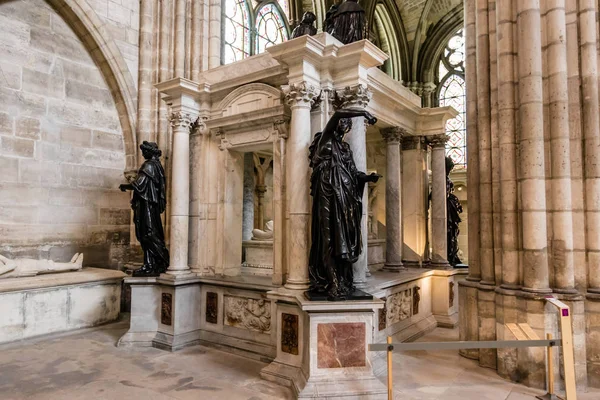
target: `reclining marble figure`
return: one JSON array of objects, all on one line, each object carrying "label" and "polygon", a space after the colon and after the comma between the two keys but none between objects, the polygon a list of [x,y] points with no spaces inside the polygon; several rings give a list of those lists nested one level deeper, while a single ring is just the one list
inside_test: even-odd
[{"label": "reclining marble figure", "polygon": [[80,270],[82,267],[83,257],[83,253],[75,253],[70,262],[55,262],[51,260],[40,260],[20,258],[14,259],[9,259],[1,255],[0,256],[0,279],[9,278],[26,277],[49,273]]},{"label": "reclining marble figure", "polygon": [[273,220],[269,220],[265,225],[265,230],[258,229],[254,229],[252,232],[252,240],[265,241],[272,241],[273,239]]}]

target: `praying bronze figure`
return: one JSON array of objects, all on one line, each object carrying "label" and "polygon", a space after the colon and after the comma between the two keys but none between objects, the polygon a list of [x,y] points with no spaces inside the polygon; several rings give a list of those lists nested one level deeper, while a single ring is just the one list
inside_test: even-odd
[{"label": "praying bronze figure", "polygon": [[458,247],[459,225],[461,221],[460,215],[463,211],[463,209],[458,198],[454,193],[454,185],[449,176],[450,173],[455,165],[453,161],[450,157],[446,157],[446,177],[447,199],[447,255],[449,264],[455,266],[462,263],[458,255],[459,248]]},{"label": "praying bronze figure", "polygon": [[311,181],[311,194],[313,198],[312,213],[312,242],[309,259],[310,289],[306,296],[311,300],[324,297],[332,301],[354,298],[353,269],[352,264],[357,261],[362,249],[362,235],[361,228],[363,191],[367,182],[377,182],[379,175],[365,173],[357,170],[349,144],[342,139],[352,128],[352,118],[365,117],[370,125],[376,123],[377,119],[363,109],[346,108],[336,111],[322,132],[317,133],[309,149],[309,159],[312,170]]},{"label": "praying bronze figure", "polygon": [[166,271],[169,264],[169,253],[166,247],[161,215],[166,210],[166,182],[165,173],[159,158],[162,154],[156,143],[144,141],[140,146],[143,155],[146,160],[139,170],[136,178],[130,184],[120,184],[120,191],[133,190],[131,205],[134,212],[134,220],[136,236],[141,245],[144,255],[144,263],[142,267],[134,272],[132,276],[157,276]]},{"label": "praying bronze figure", "polygon": [[291,39],[300,37],[304,35],[314,36],[317,32],[317,28],[313,26],[316,19],[316,15],[312,12],[308,11],[304,13],[302,20],[298,26],[292,31]]}]

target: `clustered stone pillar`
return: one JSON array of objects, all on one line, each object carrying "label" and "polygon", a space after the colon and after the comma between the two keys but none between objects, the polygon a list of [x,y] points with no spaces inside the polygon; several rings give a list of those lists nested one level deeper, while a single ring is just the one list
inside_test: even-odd
[{"label": "clustered stone pillar", "polygon": [[[368,193],[365,189],[363,194],[362,203],[363,205],[362,210],[363,214],[361,220],[362,250],[358,260],[353,266],[354,283],[357,288],[362,288],[366,286],[366,281],[368,269]],[[360,171],[367,172],[366,145],[366,128],[365,119],[361,117],[353,118],[352,130],[347,134],[345,139],[348,143],[352,151],[356,168]],[[369,102],[372,95],[366,86],[360,84],[353,87],[349,87],[338,91],[338,97],[342,99],[342,107],[365,108]]]},{"label": "clustered stone pillar", "polygon": [[447,201],[446,178],[445,147],[448,137],[444,134],[427,138],[432,147],[431,165],[432,175],[431,206],[432,242],[432,247],[433,251],[431,259],[432,265],[437,268],[445,268],[450,266],[447,260]]},{"label": "clustered stone pillar", "polygon": [[400,143],[405,132],[402,128],[394,127],[380,131],[387,145],[386,158],[386,230],[387,234],[386,239],[386,261],[384,269],[388,270],[397,271],[403,268],[402,258],[403,242],[402,209],[402,180],[401,167],[402,165]]},{"label": "clustered stone pillar", "polygon": [[285,286],[290,289],[307,289],[309,285],[308,265],[309,259],[310,196],[309,192],[310,184],[310,170],[308,156],[308,151],[312,138],[309,122],[312,102],[317,93],[315,87],[303,82],[290,85],[284,88],[287,102],[291,110],[291,119],[286,151],[286,190],[289,218],[288,231],[286,236],[288,276]]},{"label": "clustered stone pillar", "polygon": [[189,205],[190,198],[189,189],[190,164],[189,160],[190,144],[190,128],[195,119],[191,114],[183,112],[173,112],[170,119],[173,132],[172,159],[172,171],[170,201],[171,205],[170,210],[170,263],[167,273],[173,275],[180,275],[190,273],[188,262],[188,247]]}]

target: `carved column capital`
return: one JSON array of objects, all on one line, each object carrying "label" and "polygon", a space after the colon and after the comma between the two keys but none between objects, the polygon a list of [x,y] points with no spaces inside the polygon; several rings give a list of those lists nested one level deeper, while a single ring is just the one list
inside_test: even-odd
[{"label": "carved column capital", "polygon": [[194,134],[204,134],[204,133],[208,132],[206,124],[208,117],[204,116],[199,116],[191,125],[191,133]]},{"label": "carved column capital", "polygon": [[423,149],[425,146],[425,137],[421,136],[411,136],[407,135],[402,138],[402,150],[410,150]]},{"label": "carved column capital", "polygon": [[427,137],[427,141],[429,145],[433,148],[445,148],[446,143],[449,139],[449,137],[445,134],[438,134],[440,135],[429,136]]},{"label": "carved column capital", "polygon": [[171,113],[169,119],[172,129],[185,129],[189,130],[196,119],[192,114],[179,111]]},{"label": "carved column capital", "polygon": [[345,87],[344,89],[335,91],[334,107],[338,109],[348,107],[356,107],[365,108],[368,104],[372,97],[372,92],[365,85],[359,84],[352,87]]},{"label": "carved column capital", "polygon": [[314,101],[318,94],[315,86],[311,85],[306,82],[300,82],[302,83],[287,85],[282,87],[285,96],[285,100],[288,105],[292,107],[295,106],[303,106],[310,107]]},{"label": "carved column capital", "polygon": [[398,127],[392,127],[381,130],[381,134],[385,141],[389,144],[400,144],[402,140],[403,136],[407,135],[408,133],[404,128]]}]

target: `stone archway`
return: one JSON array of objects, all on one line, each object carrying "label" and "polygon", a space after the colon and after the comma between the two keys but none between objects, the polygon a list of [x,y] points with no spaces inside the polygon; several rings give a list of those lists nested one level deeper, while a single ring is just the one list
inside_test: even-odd
[{"label": "stone archway", "polygon": [[120,121],[125,146],[126,162],[126,171],[135,170],[137,166],[136,157],[137,142],[135,134],[136,128],[135,124],[136,118],[136,88],[123,56],[105,25],[86,0],[46,0],[70,26],[84,45],[102,73],[113,97]]}]

